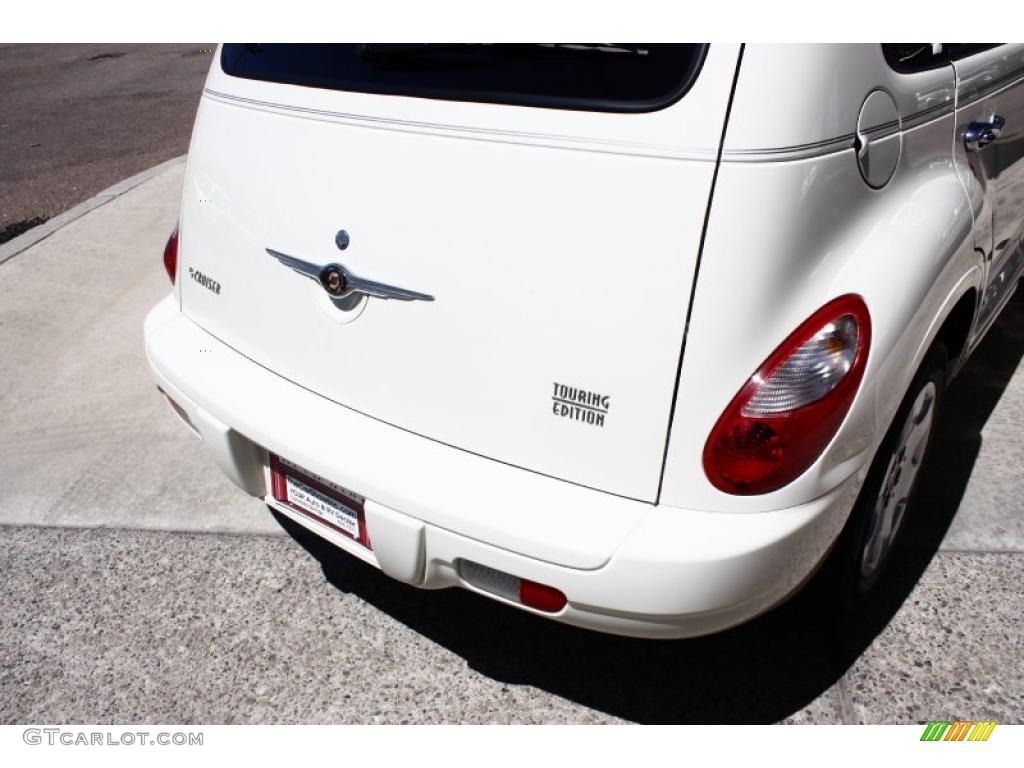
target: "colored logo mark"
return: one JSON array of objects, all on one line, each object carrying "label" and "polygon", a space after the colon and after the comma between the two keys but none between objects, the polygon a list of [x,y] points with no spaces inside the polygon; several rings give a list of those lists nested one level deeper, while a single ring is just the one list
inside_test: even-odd
[{"label": "colored logo mark", "polygon": [[998,722],[994,721],[930,721],[920,739],[922,741],[987,741]]}]

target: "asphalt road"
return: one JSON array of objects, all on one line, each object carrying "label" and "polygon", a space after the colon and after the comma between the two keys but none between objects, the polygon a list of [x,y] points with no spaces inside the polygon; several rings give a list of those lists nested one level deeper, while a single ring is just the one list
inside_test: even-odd
[{"label": "asphalt road", "polygon": [[[950,391],[920,503],[877,605],[854,626],[836,622],[814,601],[803,597],[748,625],[705,639],[656,643],[603,636],[543,621],[458,590],[424,592],[398,584],[277,518],[226,480],[157,394],[147,374],[140,333],[145,312],[169,290],[159,254],[177,215],[183,169],[179,162],[0,264],[0,582],[0,723],[51,722],[868,722],[907,723],[958,717],[1024,723],[1024,433],[1024,294],[1016,297]],[[75,254],[75,280],[67,281],[67,254]]]},{"label": "asphalt road", "polygon": [[68,209],[118,181],[186,152],[202,85],[211,60],[211,44],[170,45],[88,44],[0,45],[0,244],[33,223],[38,223]]}]

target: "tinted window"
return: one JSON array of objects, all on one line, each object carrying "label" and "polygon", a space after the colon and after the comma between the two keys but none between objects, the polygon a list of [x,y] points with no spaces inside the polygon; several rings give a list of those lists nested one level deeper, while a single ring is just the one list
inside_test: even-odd
[{"label": "tinted window", "polygon": [[238,77],[319,88],[466,101],[474,101],[585,110],[638,112],[660,109],[679,99],[694,82],[707,50],[705,44],[225,44],[220,62],[225,73]]},{"label": "tinted window", "polygon": [[958,60],[975,54],[982,51],[998,46],[1000,44],[992,43],[960,43],[954,44],[946,42],[943,46],[944,50],[952,60]]},{"label": "tinted window", "polygon": [[948,64],[951,60],[956,60],[995,46],[991,43],[943,43],[939,44],[927,43],[890,43],[882,45],[884,56],[891,67],[900,72],[919,72]]}]

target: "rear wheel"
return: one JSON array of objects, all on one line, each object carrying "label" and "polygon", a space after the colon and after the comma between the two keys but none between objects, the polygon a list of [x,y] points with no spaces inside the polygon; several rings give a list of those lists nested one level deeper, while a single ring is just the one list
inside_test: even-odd
[{"label": "rear wheel", "polygon": [[923,467],[929,452],[946,379],[947,357],[944,346],[937,342],[929,352],[913,380],[875,457],[855,507],[827,565],[825,579],[831,599],[839,592],[841,608],[855,612],[870,598],[891,556],[909,514],[913,513],[913,501]]},{"label": "rear wheel", "polygon": [[870,514],[865,538],[862,548],[860,579],[867,584],[876,578],[898,535],[918,479],[930,438],[934,417],[938,388],[934,381],[928,381],[918,392],[901,428],[895,450],[891,452],[881,486],[870,509]]}]

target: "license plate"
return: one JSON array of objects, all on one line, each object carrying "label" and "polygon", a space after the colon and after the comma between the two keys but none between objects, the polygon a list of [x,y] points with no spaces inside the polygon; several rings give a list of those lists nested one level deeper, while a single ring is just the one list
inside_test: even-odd
[{"label": "license plate", "polygon": [[364,546],[369,547],[363,511],[365,498],[345,488],[271,453],[270,458],[273,497],[290,508],[355,540]]}]

